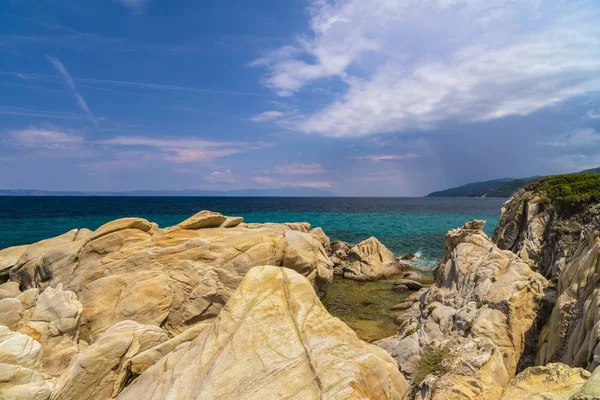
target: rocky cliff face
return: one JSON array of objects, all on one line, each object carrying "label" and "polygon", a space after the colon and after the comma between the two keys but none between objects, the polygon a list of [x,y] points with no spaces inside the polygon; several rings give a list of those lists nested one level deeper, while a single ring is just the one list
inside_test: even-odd
[{"label": "rocky cliff face", "polygon": [[[403,372],[413,377],[416,392],[414,399],[484,398],[489,399],[499,398],[511,378],[515,374],[519,360],[525,349],[526,337],[536,318],[536,300],[542,296],[546,280],[512,252],[501,250],[492,243],[482,230],[484,221],[474,221],[459,229],[452,230],[446,235],[444,257],[434,273],[435,283],[407,312],[398,336],[382,340],[376,343],[394,356]],[[431,360],[432,354],[438,354],[441,360]]]},{"label": "rocky cliff face", "polygon": [[600,220],[600,204],[592,203],[573,209],[548,202],[548,198],[534,186],[529,186],[519,192],[504,204],[501,211],[501,218],[492,238],[499,248],[512,251],[532,266],[537,266],[542,274],[548,278],[558,278],[562,270],[570,260],[578,246],[584,227],[590,224]]},{"label": "rocky cliff face", "polygon": [[537,363],[542,364],[559,361],[575,367],[581,367],[593,372],[600,364],[600,226],[587,228],[577,250],[561,274],[558,281],[558,297],[548,323],[544,328],[540,337]]},{"label": "rocky cliff face", "polygon": [[0,332],[0,399],[25,400],[59,400],[129,398],[215,399],[220,398],[341,398],[400,399],[408,386],[393,359],[382,350],[359,340],[353,331],[325,311],[319,300],[333,276],[332,265],[323,246],[330,242],[324,233],[305,223],[273,224],[243,224],[241,219],[204,210],[172,228],[162,229],[145,219],[129,218],[109,222],[95,231],[77,230],[34,244],[0,251]]}]

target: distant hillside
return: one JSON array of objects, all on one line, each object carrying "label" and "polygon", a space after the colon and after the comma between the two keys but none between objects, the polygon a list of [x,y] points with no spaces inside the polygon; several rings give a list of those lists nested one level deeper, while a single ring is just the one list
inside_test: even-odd
[{"label": "distant hillside", "polygon": [[536,176],[537,177],[521,178],[523,179],[506,178],[480,182],[471,183],[458,187],[434,192],[427,195],[427,197],[509,197],[514,193],[527,184],[534,182],[542,177]]},{"label": "distant hillside", "polygon": [[158,191],[146,190],[115,192],[111,192],[59,191],[27,190],[6,190],[0,189],[0,196],[105,196],[146,197],[217,197],[221,196],[226,197],[230,196],[233,197],[330,197],[335,195],[328,190],[316,188],[278,188],[276,189],[251,189],[220,191],[198,190],[168,191]]},{"label": "distant hillside", "polygon": [[[524,178],[506,178],[480,182],[471,183],[458,187],[430,193],[425,197],[509,197],[525,186],[538,181],[544,177],[541,176],[535,176]],[[576,174],[600,174],[600,167],[579,172]]]}]

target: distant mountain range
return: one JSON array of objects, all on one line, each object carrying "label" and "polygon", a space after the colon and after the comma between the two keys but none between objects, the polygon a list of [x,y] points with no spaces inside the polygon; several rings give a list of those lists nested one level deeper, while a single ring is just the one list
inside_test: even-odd
[{"label": "distant mountain range", "polygon": [[234,197],[331,197],[335,195],[328,190],[317,188],[273,188],[271,189],[253,189],[231,190],[220,191],[200,190],[164,191],[143,190],[115,192],[107,191],[96,192],[76,191],[55,191],[33,190],[12,190],[0,189],[0,196],[107,196],[148,197],[216,197],[220,196],[227,197],[229,196]]},{"label": "distant mountain range", "polygon": [[[523,178],[507,178],[471,183],[462,186],[434,192],[430,193],[425,197],[509,197],[516,192],[525,186],[542,178],[544,176],[535,176]],[[579,172],[577,173],[587,173],[596,174],[600,173],[600,167]]]}]

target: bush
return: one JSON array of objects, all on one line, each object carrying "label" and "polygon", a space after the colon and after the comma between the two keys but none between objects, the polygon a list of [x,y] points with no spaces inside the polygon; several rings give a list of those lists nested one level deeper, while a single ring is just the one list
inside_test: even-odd
[{"label": "bush", "polygon": [[448,371],[444,370],[443,362],[450,354],[450,350],[448,346],[441,346],[443,347],[438,347],[422,352],[421,356],[417,363],[412,379],[414,384],[419,384],[424,380],[427,375],[432,374],[440,375]]},{"label": "bush", "polygon": [[544,178],[528,186],[528,190],[533,190],[544,193],[543,202],[547,204],[553,204],[565,209],[580,208],[584,205],[600,201],[600,175],[596,174],[570,174],[566,175],[557,175]]}]

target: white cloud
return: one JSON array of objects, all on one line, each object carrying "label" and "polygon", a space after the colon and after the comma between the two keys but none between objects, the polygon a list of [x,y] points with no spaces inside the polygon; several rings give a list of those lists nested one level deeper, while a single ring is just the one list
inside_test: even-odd
[{"label": "white cloud", "polygon": [[58,130],[55,130],[31,127],[27,129],[11,131],[8,137],[4,142],[20,147],[37,150],[57,150],[68,149],[78,147],[84,143],[84,138]]},{"label": "white cloud", "polygon": [[270,144],[261,142],[252,143],[242,142],[221,142],[195,139],[173,138],[159,138],[141,137],[117,137],[96,142],[98,144],[114,146],[148,147],[153,148],[159,151],[163,160],[175,163],[182,163],[203,162],[210,161],[217,158],[238,154],[252,150],[265,148],[270,146]]},{"label": "white cloud", "polygon": [[600,153],[600,133],[593,129],[589,128],[585,128],[583,129],[577,129],[561,136],[551,141],[546,143],[548,146],[553,147],[569,149],[577,149],[593,151],[593,152]]},{"label": "white cloud", "polygon": [[333,185],[329,182],[325,181],[300,181],[296,182],[289,182],[284,184],[284,186],[289,187],[296,187],[317,188],[331,188],[332,186]]},{"label": "white cloud", "polygon": [[319,163],[303,164],[294,162],[294,163],[275,167],[275,172],[279,174],[294,175],[305,175],[320,174],[325,172]]},{"label": "white cloud", "polygon": [[357,160],[361,160],[377,162],[388,161],[393,161],[411,159],[415,159],[419,157],[417,154],[408,153],[410,154],[394,155],[367,155],[355,157],[352,157],[352,159]]},{"label": "white cloud", "polygon": [[284,115],[282,112],[278,111],[266,111],[264,112],[259,114],[251,118],[252,121],[256,122],[260,122],[271,121],[279,119]]},{"label": "white cloud", "polygon": [[339,0],[313,0],[310,20],[311,36],[299,38],[296,44],[284,47],[252,63],[268,69],[263,83],[283,95],[290,95],[308,85],[330,84],[324,78],[341,79],[347,86],[347,91],[324,108],[294,121],[296,130],[330,136],[357,136],[405,130],[436,128],[449,119],[462,122],[483,121],[514,115],[526,115],[569,99],[600,90],[600,7],[592,0],[559,2],[492,0]]},{"label": "white cloud", "polygon": [[212,183],[235,183],[236,181],[230,169],[226,169],[228,170],[221,171],[217,170],[218,171],[214,171],[209,175],[205,177],[206,180]]},{"label": "white cloud", "polygon": [[54,67],[63,77],[67,85],[75,97],[77,102],[80,107],[88,116],[92,117],[92,114],[86,102],[79,92],[74,82],[72,77],[59,59],[51,56],[47,56],[48,60],[51,62]]},{"label": "white cloud", "polygon": [[598,111],[594,109],[590,110],[586,113],[587,118],[592,119],[600,119],[600,111]]}]

